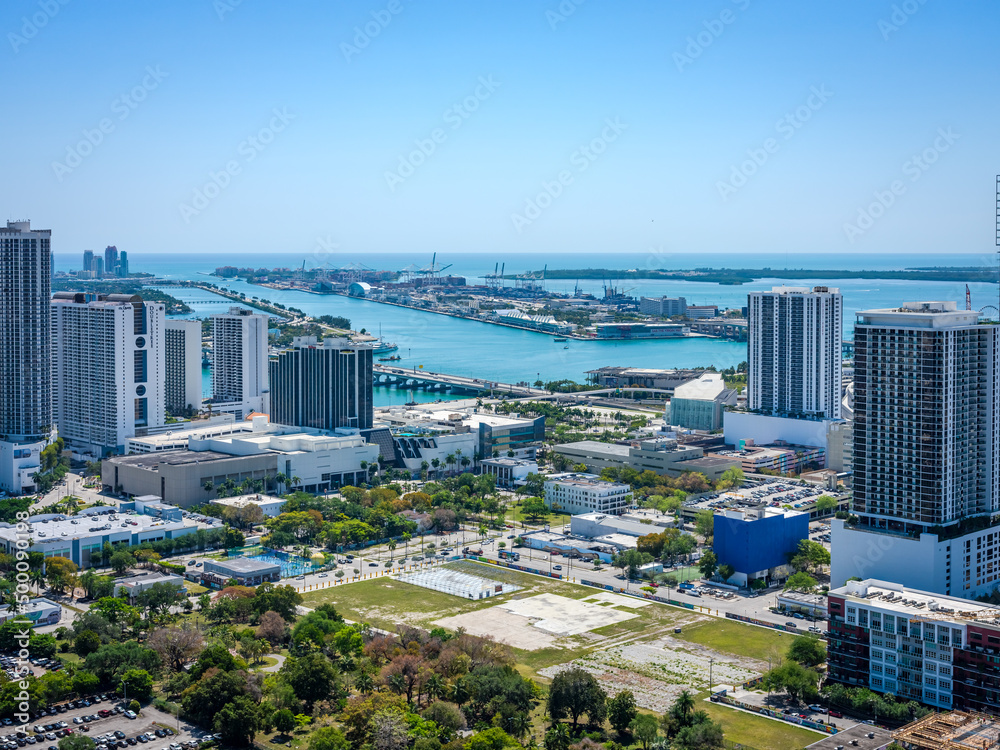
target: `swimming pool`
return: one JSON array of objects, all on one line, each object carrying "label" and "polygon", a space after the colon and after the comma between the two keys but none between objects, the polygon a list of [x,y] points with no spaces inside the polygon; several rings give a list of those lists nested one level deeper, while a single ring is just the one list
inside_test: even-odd
[{"label": "swimming pool", "polygon": [[231,553],[229,557],[244,557],[248,559],[279,565],[282,579],[309,574],[322,567],[321,563],[317,562],[289,553],[262,547],[250,547],[235,551],[236,555]]}]

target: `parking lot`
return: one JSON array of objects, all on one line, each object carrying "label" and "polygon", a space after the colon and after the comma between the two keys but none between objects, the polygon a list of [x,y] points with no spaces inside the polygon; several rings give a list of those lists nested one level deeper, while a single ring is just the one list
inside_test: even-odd
[{"label": "parking lot", "polygon": [[36,716],[27,726],[17,727],[7,718],[0,730],[0,750],[14,750],[32,745],[43,748],[56,747],[60,738],[69,734],[82,733],[95,741],[99,748],[123,750],[130,747],[143,747],[149,750],[191,750],[209,742],[213,738],[210,733],[151,706],[144,708],[138,716],[130,717],[121,698],[110,693],[106,697],[94,696],[85,700],[59,704]]}]

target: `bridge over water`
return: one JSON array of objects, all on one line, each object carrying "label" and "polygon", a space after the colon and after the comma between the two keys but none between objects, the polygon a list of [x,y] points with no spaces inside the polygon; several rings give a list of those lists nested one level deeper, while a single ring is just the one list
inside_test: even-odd
[{"label": "bridge over water", "polygon": [[515,396],[524,397],[549,395],[545,390],[527,386],[432,372],[413,368],[407,368],[375,364],[373,375],[374,384],[380,386],[395,386],[402,389],[419,389],[445,391],[478,395],[482,393],[493,394],[503,393]]}]

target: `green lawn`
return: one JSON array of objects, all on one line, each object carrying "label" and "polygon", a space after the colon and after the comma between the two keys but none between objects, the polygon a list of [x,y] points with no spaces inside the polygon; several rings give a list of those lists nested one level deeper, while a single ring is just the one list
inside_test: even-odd
[{"label": "green lawn", "polygon": [[826,735],[777,720],[771,719],[712,703],[699,702],[697,708],[706,710],[712,719],[722,724],[725,739],[730,742],[744,744],[752,747],[770,750],[799,750],[821,739]]},{"label": "green lawn", "polygon": [[783,656],[791,643],[792,636],[772,629],[741,623],[737,621],[712,618],[708,620],[685,627],[682,634],[676,637],[723,652],[766,661],[770,657]]}]

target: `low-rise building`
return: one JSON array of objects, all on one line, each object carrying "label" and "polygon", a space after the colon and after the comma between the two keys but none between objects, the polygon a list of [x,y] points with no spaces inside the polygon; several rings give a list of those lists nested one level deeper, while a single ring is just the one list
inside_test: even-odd
[{"label": "low-rise building", "polygon": [[[593,540],[583,540],[556,533],[544,531],[537,531],[522,536],[523,547],[548,553],[567,554],[585,560],[600,560],[606,563],[610,563],[614,555],[622,549],[618,546]],[[521,562],[530,566],[531,562],[522,558]]]},{"label": "low-rise building", "polygon": [[620,469],[627,467],[640,472],[647,470],[670,476],[678,476],[687,471],[704,473],[709,480],[717,480],[728,467],[740,465],[740,460],[733,459],[704,461],[705,456],[702,447],[683,445],[673,438],[654,438],[649,440],[635,441],[627,445],[584,441],[553,445],[553,452],[563,456],[573,464],[584,464],[590,472],[599,473],[606,468]]},{"label": "low-rise building", "polygon": [[796,474],[823,466],[825,462],[825,450],[821,447],[780,444],[762,446],[749,444],[744,444],[740,448],[716,451],[710,455],[717,458],[738,459],[743,472],[751,474],[758,474],[764,470],[785,474]]},{"label": "low-rise building", "polygon": [[611,515],[591,512],[572,516],[570,520],[570,533],[575,536],[591,539],[611,534],[621,534],[633,537],[639,537],[654,533],[659,533],[663,530],[650,522],[644,523],[640,520],[619,515]]},{"label": "low-rise building", "polygon": [[689,327],[681,323],[635,322],[630,323],[599,323],[594,326],[596,339],[656,339],[682,337],[690,335]]},{"label": "low-rise building", "polygon": [[62,606],[48,599],[39,597],[33,599],[23,608],[15,612],[8,603],[0,605],[0,623],[17,618],[30,620],[33,627],[58,624],[62,615]]},{"label": "low-rise building", "polygon": [[789,558],[797,549],[801,541],[809,537],[809,514],[772,507],[760,507],[749,509],[730,509],[714,515],[713,549],[720,565],[730,565],[736,570],[735,575],[728,580],[746,586],[749,580],[759,578],[782,578],[789,572]]},{"label": "low-rise building", "polygon": [[615,366],[606,366],[587,371],[588,382],[605,387],[617,388],[634,386],[667,390],[674,390],[677,386],[699,377],[705,371],[692,369],[667,370],[650,368],[638,368]]},{"label": "low-rise building", "polygon": [[639,312],[644,315],[654,315],[663,317],[684,316],[688,308],[685,297],[671,298],[665,296],[656,298],[645,297],[641,297],[639,301]]},{"label": "low-rise building", "polygon": [[212,499],[211,504],[239,509],[254,505],[260,508],[264,517],[274,517],[280,514],[286,500],[280,497],[258,494],[251,494]]},{"label": "low-rise building", "polygon": [[278,583],[281,579],[281,569],[279,564],[244,558],[231,558],[224,560],[205,560],[202,575],[202,583],[213,588],[224,588],[229,580],[235,580],[239,586],[256,586],[266,581]]},{"label": "low-rise building", "polygon": [[828,612],[828,601],[825,595],[808,593],[797,591],[784,591],[777,595],[777,607],[789,612],[798,613],[817,618],[825,619]]},{"label": "low-rise building", "polygon": [[[104,543],[138,546],[143,542],[177,538],[194,533],[199,529],[221,528],[221,522],[214,518],[196,522],[188,518],[178,521],[165,520],[154,516],[125,511],[107,507],[94,507],[71,517],[55,514],[28,518],[29,534],[33,542],[28,550],[40,552],[46,557],[60,556],[72,560],[80,569],[99,563]],[[12,554],[16,551],[19,538],[17,528],[9,524],[0,524],[0,550]]]},{"label": "low-rise building", "polygon": [[878,693],[891,693],[901,699],[911,699],[939,709],[955,709],[993,713],[1000,704],[1000,608],[963,599],[908,588],[900,584],[873,579],[851,581],[829,592],[828,679],[852,686],[866,687]]},{"label": "low-rise building", "polygon": [[549,476],[544,484],[546,505],[551,508],[572,514],[595,512],[619,515],[632,503],[632,493],[629,485],[605,481],[596,475],[580,473],[566,473]]},{"label": "low-rise building", "polygon": [[523,483],[529,473],[538,473],[538,463],[532,460],[501,457],[484,459],[479,463],[483,474],[495,476],[497,486],[507,489],[513,489],[519,482]]},{"label": "low-rise building", "polygon": [[[729,410],[724,413],[723,424],[725,444],[739,450],[745,446],[769,447],[774,448],[791,446],[808,453],[815,459],[822,459],[818,466],[823,469],[832,453],[831,467],[839,471],[850,470],[851,449],[845,445],[845,441],[850,439],[850,427],[844,420],[821,418],[794,418]],[[744,466],[744,470],[753,471],[755,461],[762,468],[770,468],[768,457],[762,454]],[[822,449],[818,454],[813,448]]]},{"label": "low-rise building", "polygon": [[665,411],[665,423],[683,428],[709,432],[722,429],[724,406],[735,406],[737,402],[737,390],[727,388],[721,374],[707,371],[697,379],[677,387]]},{"label": "low-rise building", "polygon": [[719,308],[715,305],[688,305],[686,309],[686,317],[693,320],[716,318],[719,314]]},{"label": "low-rise building", "polygon": [[115,580],[114,596],[120,596],[123,590],[131,602],[142,593],[150,589],[157,584],[169,584],[180,593],[186,592],[184,577],[177,575],[158,573],[143,573]]}]

